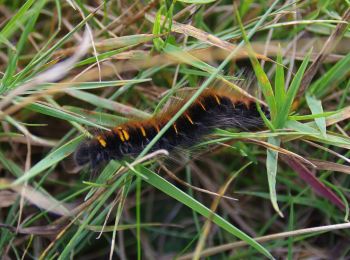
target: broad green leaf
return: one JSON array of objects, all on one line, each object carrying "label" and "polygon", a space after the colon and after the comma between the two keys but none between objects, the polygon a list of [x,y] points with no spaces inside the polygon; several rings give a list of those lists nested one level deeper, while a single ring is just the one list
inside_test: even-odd
[{"label": "broad green leaf", "polygon": [[[271,149],[267,149],[267,156],[266,163],[267,175],[268,179],[270,196],[271,202],[274,208],[278,214],[283,218],[283,214],[280,210],[277,202],[276,185],[276,180],[278,164],[278,152]],[[268,139],[268,143],[275,146],[280,146],[280,138],[276,137],[269,137]]]},{"label": "broad green leaf", "polygon": [[[340,147],[347,149],[350,149],[350,139],[349,137],[345,137],[341,135],[336,135],[329,133],[327,134],[327,138],[324,137],[317,128],[315,122],[304,123],[304,124],[297,121],[287,121],[285,126],[298,132],[303,135],[308,136],[309,136],[309,139],[326,144],[328,144]],[[295,139],[295,136],[294,138],[291,139]]]},{"label": "broad green leaf", "polygon": [[10,173],[16,177],[23,175],[23,170],[20,168],[22,167],[18,165],[11,160],[8,159],[5,153],[3,153],[0,149],[0,162],[4,169],[5,169]]},{"label": "broad green leaf", "polygon": [[239,12],[241,17],[244,17],[247,12],[249,12],[249,11],[251,7],[253,3],[254,5],[254,0],[244,0],[246,1],[241,1],[239,5]]},{"label": "broad green leaf", "polygon": [[[308,94],[306,94],[306,100],[309,107],[313,115],[314,114],[319,114],[323,113],[323,109],[321,101],[316,98],[315,96]],[[326,129],[326,121],[325,117],[319,117],[314,119],[317,126],[324,137],[327,138]]]}]

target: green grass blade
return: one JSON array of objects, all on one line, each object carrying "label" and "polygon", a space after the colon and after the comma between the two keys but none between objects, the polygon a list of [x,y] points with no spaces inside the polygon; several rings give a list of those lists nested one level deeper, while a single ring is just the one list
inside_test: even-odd
[{"label": "green grass blade", "polygon": [[242,33],[242,36],[246,44],[249,55],[250,60],[252,64],[255,74],[258,80],[259,85],[261,88],[265,98],[269,106],[271,114],[272,119],[276,118],[277,111],[276,102],[271,83],[270,82],[266,74],[260,64],[258,60],[250,43],[246,33],[244,27],[237,9],[236,10],[236,17]]},{"label": "green grass blade", "polygon": [[90,122],[107,127],[111,128],[124,123],[128,121],[128,119],[124,117],[115,115],[110,113],[98,112],[85,109],[79,107],[67,106],[62,107],[66,110],[79,115],[89,122]]},{"label": "green grass blade", "polygon": [[96,106],[96,107],[108,109],[118,113],[119,112],[133,116],[137,118],[147,118],[151,116],[149,114],[145,112],[132,107],[128,106],[103,98],[100,97],[90,93],[79,90],[67,90],[67,93],[74,97],[87,102]]},{"label": "green grass blade", "polygon": [[[96,220],[96,214],[101,213],[101,208],[109,197],[115,192],[128,175],[124,174],[108,188],[100,199],[95,201],[90,207],[90,211],[86,218],[79,224],[78,228],[75,232],[71,239],[66,244],[65,242],[64,248],[58,258],[59,259],[67,259],[72,251],[78,244],[82,239],[84,239],[88,231],[86,228],[88,226],[94,221],[94,217]],[[115,168],[111,167],[107,167],[111,174],[115,172]]]},{"label": "green grass blade", "polygon": [[276,107],[279,112],[285,101],[286,97],[285,82],[284,73],[283,62],[281,54],[281,51],[279,51],[277,57],[276,71],[275,80],[275,93]]},{"label": "green grass blade", "polygon": [[12,53],[12,50],[9,50],[10,54],[10,57],[8,66],[7,66],[5,74],[2,79],[0,85],[0,93],[3,93],[7,91],[8,87],[13,79],[13,75],[14,75],[17,69],[17,65],[19,57],[28,40],[29,33],[30,34],[33,30],[35,25],[38,17],[42,9],[46,2],[46,0],[41,0],[36,4],[35,8],[33,8],[34,13],[28,23],[26,23],[26,24],[18,42],[16,46],[16,51]]},{"label": "green grass blade", "polygon": [[208,64],[186,52],[182,49],[178,47],[171,44],[167,44],[164,49],[164,52],[168,53],[170,55],[175,59],[199,69],[209,73],[211,75],[216,69],[215,67],[211,66]]},{"label": "green grass blade", "polygon": [[301,121],[304,120],[310,120],[319,118],[323,118],[335,116],[339,114],[339,111],[327,111],[329,112],[317,113],[309,115],[294,115],[287,117],[291,120]]},{"label": "green grass blade", "polygon": [[40,90],[36,91],[32,91],[31,93],[39,92],[43,90],[42,89],[46,89],[53,86],[56,87],[62,87],[66,89],[89,90],[109,87],[113,87],[122,86],[126,84],[137,84],[151,81],[150,77],[145,79],[121,80],[104,81],[100,82],[99,81],[95,82],[83,82],[61,83],[47,83],[41,84],[37,87],[39,88],[40,86]]},{"label": "green grass blade", "polygon": [[85,65],[91,64],[96,62],[96,57],[100,61],[106,59],[123,52],[133,48],[134,47],[142,43],[144,43],[159,37],[151,34],[143,34],[139,35],[133,35],[120,37],[106,40],[99,43],[96,47],[98,47],[104,50],[107,49],[114,48],[118,48],[113,50],[112,50],[101,53],[96,56],[90,57],[82,60],[74,65],[76,66],[74,67],[79,67]]},{"label": "green grass blade", "polygon": [[310,86],[309,90],[310,92],[318,97],[320,97],[327,93],[327,88],[336,84],[346,77],[346,75],[348,75],[350,71],[350,54],[349,52],[346,56],[339,61],[330,69],[315,82]]},{"label": "green grass blade", "polygon": [[37,73],[37,72],[38,71],[34,68],[39,69],[39,64],[44,64],[48,60],[55,50],[56,50],[62,46],[69,38],[86,24],[94,15],[94,13],[92,13],[87,16],[77,25],[72,29],[48,50],[44,52],[36,59],[30,62],[21,72],[17,74],[15,79],[12,83],[11,87],[13,87],[19,82],[25,78],[26,76],[29,77],[28,72],[29,74],[32,70],[31,76],[34,72]]},{"label": "green grass blade", "polygon": [[5,93],[8,89],[9,84],[10,80],[11,82],[12,76],[15,72],[17,68],[17,57],[13,51],[11,50],[10,49],[8,56],[9,54],[9,62],[3,77],[0,82],[0,94],[1,94]]},{"label": "green grass blade", "polygon": [[22,24],[31,17],[28,12],[27,12],[32,5],[37,1],[35,0],[27,0],[22,6],[16,13],[6,24],[2,30],[0,32],[0,44],[4,42],[4,40],[9,40],[9,38],[19,27]]},{"label": "green grass blade", "polygon": [[28,181],[45,170],[57,163],[61,161],[75,151],[80,142],[85,138],[82,135],[75,138],[70,141],[49,154],[44,158],[36,164],[27,172],[23,175],[15,180],[12,185],[17,185],[25,182]]},{"label": "green grass blade", "polygon": [[87,125],[93,127],[101,129],[107,130],[109,129],[97,124],[83,118],[79,116],[81,115],[70,113],[67,111],[62,110],[64,109],[59,109],[45,104],[37,103],[33,103],[26,106],[28,109],[36,112],[54,117],[67,121],[69,121]]},{"label": "green grass blade", "polygon": [[[278,128],[275,122],[279,116],[279,108],[283,105],[281,104],[284,100],[285,93],[284,88],[284,77],[283,68],[278,68],[282,66],[281,65],[277,65],[278,72],[276,72],[276,82],[278,85],[274,86],[278,89],[279,98],[284,98],[277,101],[275,96],[270,82],[267,76],[259,62],[251,46],[247,37],[239,14],[236,9],[236,15],[242,34],[243,38],[246,42],[250,60],[254,69],[257,78],[265,98],[270,108],[271,117],[274,127]],[[278,153],[270,149],[267,149],[267,157],[266,164],[268,183],[269,185],[270,199],[273,207],[278,214],[283,218],[283,215],[279,208],[277,201],[276,184],[276,179],[278,163]],[[280,142],[279,138],[270,137],[268,140],[269,143],[273,145],[279,146]],[[278,61],[281,64],[281,56]]]},{"label": "green grass blade", "polygon": [[310,58],[311,53],[311,49],[308,54],[307,54],[305,58],[293,79],[290,86],[289,87],[286,96],[284,104],[278,114],[278,118],[276,118],[276,122],[275,126],[278,128],[282,128],[287,120],[290,111],[295,97],[297,93],[302,79],[307,66]]},{"label": "green grass blade", "polygon": [[[157,35],[161,34],[161,22],[162,12],[164,8],[164,5],[162,5],[160,9],[158,11],[155,17],[152,33],[155,35]],[[153,42],[154,46],[157,51],[160,51],[164,45],[164,41],[160,38],[156,38],[152,40],[154,41]]]}]

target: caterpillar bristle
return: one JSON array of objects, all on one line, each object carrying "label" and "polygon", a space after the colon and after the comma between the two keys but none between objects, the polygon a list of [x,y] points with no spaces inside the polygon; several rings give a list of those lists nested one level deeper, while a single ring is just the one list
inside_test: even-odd
[{"label": "caterpillar bristle", "polygon": [[[236,128],[245,131],[250,131],[264,128],[264,123],[257,108],[256,101],[250,98],[237,96],[220,88],[205,90],[191,106],[181,115],[158,141],[153,147],[152,150],[162,149],[171,150],[177,147],[187,147],[193,145],[205,135],[209,134],[214,128]],[[158,134],[160,130],[187,100],[185,100],[176,106],[170,109],[166,112],[143,121],[131,121],[115,127],[109,131],[103,132],[97,135],[92,139],[84,142],[79,146],[75,153],[74,158],[77,165],[83,165],[91,163],[92,167],[96,167],[103,162],[106,162],[112,159],[120,160],[126,157],[136,157],[152,139]],[[269,118],[269,111],[266,106],[261,105],[263,113]]]}]

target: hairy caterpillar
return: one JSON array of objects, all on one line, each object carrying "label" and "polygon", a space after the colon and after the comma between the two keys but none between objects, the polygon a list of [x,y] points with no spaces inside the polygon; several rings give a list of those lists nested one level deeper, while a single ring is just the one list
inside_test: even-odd
[{"label": "hairy caterpillar", "polygon": [[[164,149],[171,150],[176,147],[191,146],[200,140],[203,136],[208,134],[215,128],[236,128],[242,130],[248,131],[260,129],[265,125],[260,115],[254,100],[246,97],[238,97],[223,89],[206,89],[196,100],[176,121],[157,142],[152,148],[152,150]],[[93,138],[82,143],[75,152],[74,157],[76,164],[80,166],[90,163],[93,168],[97,166],[101,163],[113,159],[120,160],[128,156],[133,157],[137,156],[159,131],[187,100],[185,99],[167,112],[142,121],[130,121],[98,135]],[[269,119],[269,109],[265,106],[260,106],[263,112]]]}]

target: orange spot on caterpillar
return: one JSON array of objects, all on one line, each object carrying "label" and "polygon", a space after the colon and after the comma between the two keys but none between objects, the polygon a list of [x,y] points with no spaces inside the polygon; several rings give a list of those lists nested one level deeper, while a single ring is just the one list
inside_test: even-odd
[{"label": "orange spot on caterpillar", "polygon": [[155,129],[156,128],[157,132],[158,134],[160,130],[158,125],[156,124],[154,124]]},{"label": "orange spot on caterpillar", "polygon": [[177,136],[178,134],[178,130],[176,124],[174,122],[173,127],[176,133]]},{"label": "orange spot on caterpillar", "polygon": [[140,126],[141,134],[142,132],[143,137],[147,137],[146,132],[143,126]]},{"label": "orange spot on caterpillar", "polygon": [[221,105],[220,99],[215,93],[214,96],[216,100],[216,102],[219,104],[217,105]]},{"label": "orange spot on caterpillar", "polygon": [[122,129],[121,131],[122,131],[123,136],[127,142],[130,138],[130,135],[129,134],[126,130]]},{"label": "orange spot on caterpillar", "polygon": [[250,106],[252,102],[251,100],[245,99],[246,100],[242,100],[242,101],[245,105],[248,110],[250,109]]},{"label": "orange spot on caterpillar", "polygon": [[106,147],[107,146],[107,142],[102,138],[103,137],[99,135],[99,136],[96,137],[97,141],[101,144],[102,147]]},{"label": "orange spot on caterpillar", "polygon": [[125,142],[125,139],[123,134],[122,129],[121,127],[117,127],[115,130],[115,131],[118,135],[121,141],[124,142]]},{"label": "orange spot on caterpillar", "polygon": [[185,116],[192,125],[194,125],[194,123],[191,118],[187,113],[184,113]]},{"label": "orange spot on caterpillar", "polygon": [[198,104],[201,106],[204,111],[207,111],[205,107],[201,101],[199,100],[198,99]]}]

